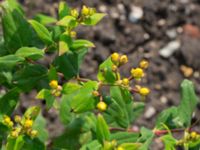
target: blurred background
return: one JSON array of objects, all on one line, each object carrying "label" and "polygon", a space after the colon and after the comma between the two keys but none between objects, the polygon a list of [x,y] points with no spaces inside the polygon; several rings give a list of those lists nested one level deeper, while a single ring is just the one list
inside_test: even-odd
[{"label": "blurred background", "polygon": [[[150,65],[145,78],[142,83],[151,89],[151,93],[146,100],[147,105],[143,116],[141,116],[135,125],[140,126],[144,125],[149,127],[153,127],[157,114],[165,108],[179,103],[180,97],[180,83],[185,78],[191,79],[194,83],[197,95],[200,97],[200,16],[200,0],[78,0],[67,0],[66,2],[71,6],[80,9],[84,5],[94,7],[100,12],[108,13],[107,15],[96,27],[82,27],[78,28],[78,38],[85,38],[95,43],[96,47],[90,50],[82,66],[81,76],[95,79],[99,64],[114,52],[117,52],[127,54],[129,58],[129,64],[122,69],[122,74],[129,77],[129,72],[126,72],[132,67],[136,67],[139,61],[144,58],[150,61]],[[54,16],[57,16],[58,0],[20,0],[26,11],[28,18],[32,18],[37,13],[42,13]],[[200,104],[198,108],[196,116],[200,115]],[[52,122],[56,121],[55,116],[52,116]],[[48,128],[55,129],[56,122],[53,126]],[[194,116],[194,121],[197,120]]]}]

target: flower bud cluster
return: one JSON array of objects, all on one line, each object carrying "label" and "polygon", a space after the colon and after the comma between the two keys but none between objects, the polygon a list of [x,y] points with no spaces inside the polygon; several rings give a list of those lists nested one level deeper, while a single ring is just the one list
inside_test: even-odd
[{"label": "flower bud cluster", "polygon": [[195,142],[200,139],[200,134],[197,134],[199,133],[192,131],[194,132],[187,133],[189,132],[186,133],[184,138],[179,140],[180,141],[177,141],[176,145],[182,146],[186,143],[191,142]]},{"label": "flower bud cluster", "polygon": [[18,115],[15,115],[14,117],[14,121],[12,121],[10,117],[5,115],[3,118],[3,124],[7,126],[10,130],[9,136],[13,138],[17,138],[18,136],[26,134],[27,135],[33,138],[37,136],[38,132],[38,131],[33,129],[32,126],[33,128],[33,120],[29,117],[28,117],[24,119],[22,119],[22,117]]},{"label": "flower bud cluster", "polygon": [[49,84],[50,88],[51,86],[52,92],[51,90],[52,94],[53,95],[56,97],[59,97],[61,94],[62,90],[62,86],[59,85],[57,80],[51,80]]}]

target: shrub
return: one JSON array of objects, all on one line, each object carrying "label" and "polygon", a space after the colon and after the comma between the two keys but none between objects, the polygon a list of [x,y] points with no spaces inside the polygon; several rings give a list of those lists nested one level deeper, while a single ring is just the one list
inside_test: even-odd
[{"label": "shrub", "polygon": [[[120,68],[128,62],[128,56],[114,53],[100,65],[97,76],[97,81],[79,77],[80,66],[89,48],[95,47],[93,43],[87,40],[77,38],[75,28],[81,25],[86,26],[94,26],[106,15],[102,13],[97,13],[95,9],[83,6],[81,11],[69,8],[65,2],[60,2],[58,12],[58,17],[54,18],[42,14],[38,14],[31,20],[26,19],[23,9],[15,0],[7,0],[1,3],[2,22],[3,37],[1,37],[0,49],[0,83],[5,92],[0,94],[0,143],[3,150],[41,150],[48,149],[57,150],[65,149],[76,150],[74,149],[87,150],[148,150],[153,138],[160,138],[165,145],[165,150],[173,150],[178,146],[187,149],[199,149],[200,145],[200,134],[193,130],[191,122],[193,112],[195,109],[198,101],[191,82],[185,79],[181,85],[181,103],[176,107],[172,107],[163,111],[157,119],[154,130],[142,127],[137,131],[132,128],[134,121],[142,114],[145,105],[144,101],[136,102],[133,98],[133,94],[140,94],[143,100],[150,92],[149,88],[137,85],[145,75],[145,71],[148,67],[148,61],[142,60],[137,68],[131,68],[129,77],[122,77],[120,74]],[[59,136],[52,139],[48,143],[48,132],[45,128],[46,124],[46,120],[42,115],[39,106],[35,106],[29,107],[23,115],[17,115],[13,116],[13,112],[17,109],[20,97],[20,93],[25,93],[30,92],[35,89],[38,90],[37,99],[45,100],[47,110],[54,108],[58,112],[60,121],[65,126],[65,131]],[[39,60],[49,57],[51,53],[56,55],[51,55],[52,61],[48,66],[43,64]],[[182,138],[176,139],[173,134],[175,132],[185,133]],[[61,82],[61,78],[65,78],[65,82]]]}]

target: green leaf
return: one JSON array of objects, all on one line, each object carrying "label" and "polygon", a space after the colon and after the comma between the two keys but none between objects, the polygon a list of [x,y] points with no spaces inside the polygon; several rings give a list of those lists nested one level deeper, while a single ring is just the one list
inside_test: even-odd
[{"label": "green leaf", "polygon": [[17,56],[13,55],[9,55],[1,57],[0,58],[0,70],[10,70],[15,66],[18,64],[22,63],[24,60],[24,58],[22,57]]},{"label": "green leaf", "polygon": [[17,139],[12,138],[8,138],[6,146],[6,150],[21,150],[25,142],[22,135],[16,138]]},{"label": "green leaf", "polygon": [[99,67],[98,75],[97,76],[98,80],[102,81],[103,82],[110,83],[114,83],[116,80],[116,76],[114,72],[113,74],[112,67],[113,63],[112,62],[110,58],[110,57],[102,63]]},{"label": "green leaf", "polygon": [[57,137],[53,140],[53,148],[61,149],[62,148],[64,149],[75,150],[80,148],[80,143],[79,141],[80,135],[82,132],[81,130],[84,122],[83,121],[82,119],[78,118],[77,118],[67,126],[66,129],[61,136]]},{"label": "green leaf", "polygon": [[48,73],[48,77],[49,81],[54,80],[58,80],[58,75],[56,69],[53,65],[51,65],[49,70]]},{"label": "green leaf", "polygon": [[147,150],[149,148],[154,136],[154,133],[150,130],[146,128],[142,127],[141,130],[141,136],[138,140],[139,144],[141,141],[143,143],[139,149],[140,150]]},{"label": "green leaf", "polygon": [[188,80],[184,80],[181,84],[181,102],[179,106],[178,107],[178,115],[180,119],[181,123],[182,121],[185,127],[189,127],[191,123],[192,115],[195,109],[198,102],[198,100],[195,93],[193,84],[192,82]]},{"label": "green leaf", "polygon": [[83,23],[85,25],[92,25],[92,26],[97,24],[101,19],[102,21],[102,18],[107,14],[101,13],[96,13],[91,16],[85,19]]},{"label": "green leaf", "polygon": [[91,42],[87,40],[74,40],[71,46],[69,47],[73,50],[77,50],[83,48],[95,47],[95,45]]},{"label": "green leaf", "polygon": [[118,144],[127,143],[133,142],[137,142],[137,140],[139,137],[139,133],[124,132],[115,132],[117,133],[112,133],[111,136],[111,141],[114,140],[116,140]]},{"label": "green leaf", "polygon": [[46,89],[42,89],[37,95],[36,98],[39,99],[44,99],[46,101],[47,109],[49,109],[53,106],[55,99],[56,98],[52,95],[50,90]]},{"label": "green leaf", "polygon": [[[4,138],[5,140],[7,136],[6,132],[7,134],[8,128],[8,127],[1,123],[1,118],[0,121],[0,134],[1,132],[0,137],[0,149],[2,145]],[[1,115],[0,114],[0,116],[1,116]]]},{"label": "green leaf", "polygon": [[165,149],[168,150],[177,150],[175,149],[176,143],[176,139],[170,134],[169,134],[162,136],[161,139],[163,142],[165,146]]},{"label": "green leaf", "polygon": [[43,142],[47,141],[48,137],[48,132],[46,128],[46,121],[44,117],[40,114],[39,114],[35,120],[33,125],[33,129],[38,131],[38,135],[37,136],[38,139]]},{"label": "green leaf", "polygon": [[80,149],[81,150],[101,150],[102,149],[102,145],[96,140],[94,140],[88,143],[83,145]]},{"label": "green leaf", "polygon": [[63,73],[65,78],[68,80],[72,78],[78,74],[79,72],[80,65],[82,62],[83,58],[87,51],[87,49],[82,49],[76,52],[72,52],[70,51],[62,55],[57,57],[54,62],[54,64],[57,69],[57,71]]},{"label": "green leaf", "polygon": [[63,95],[61,99],[60,107],[59,116],[62,123],[66,125],[69,124],[72,118],[73,114],[71,112],[70,101],[71,103],[71,97],[72,99],[74,95],[72,94],[68,94],[70,95]]},{"label": "green leaf", "polygon": [[1,98],[0,99],[0,114],[5,114],[10,115],[13,111],[15,108],[17,104],[19,99],[18,100],[20,91],[19,89],[15,87],[16,88],[14,88],[9,91]]},{"label": "green leaf", "polygon": [[59,56],[60,56],[69,51],[69,46],[72,40],[71,37],[65,34],[63,34],[60,36],[59,45]]},{"label": "green leaf", "polygon": [[18,49],[16,53],[14,54],[17,56],[30,59],[35,60],[37,60],[43,57],[44,55],[44,51],[40,49],[33,47],[23,47],[19,49]]},{"label": "green leaf", "polygon": [[92,93],[95,89],[96,91],[98,87],[98,82],[94,81],[90,81],[86,82],[83,86],[84,87],[81,87],[79,91],[73,98],[71,103],[71,107],[73,111],[73,112],[78,113],[84,112],[94,109],[96,105],[95,97],[92,94]]},{"label": "green leaf", "polygon": [[28,23],[20,13],[16,10],[11,11],[7,10],[4,10],[3,12],[2,19],[2,23],[3,35],[5,43],[5,47],[6,47],[9,53],[15,53],[15,51],[21,47],[25,46],[29,46],[33,45],[36,40],[34,37],[34,34],[32,29]]},{"label": "green leaf", "polygon": [[51,24],[56,22],[58,21],[54,18],[43,14],[38,14],[34,17],[34,21],[35,20],[40,23],[40,24],[45,25]]},{"label": "green leaf", "polygon": [[145,103],[143,102],[134,102],[133,105],[133,112],[132,117],[133,115],[133,120],[131,121],[134,121],[140,116],[143,114],[145,106]]},{"label": "green leaf", "polygon": [[37,118],[40,113],[40,107],[38,106],[31,106],[33,107],[29,107],[24,114],[23,119],[22,117],[22,121],[25,121],[26,119],[26,117],[30,117],[33,121]]},{"label": "green leaf", "polygon": [[163,111],[159,116],[157,120],[156,126],[157,130],[159,127],[159,129],[163,128],[162,125],[162,124],[166,124],[170,129],[175,128],[185,127],[189,127],[191,122],[193,112],[196,107],[198,101],[194,91],[194,88],[192,82],[188,80],[184,80],[181,85],[181,97],[182,99],[180,105],[177,107],[173,107]]},{"label": "green leaf", "polygon": [[127,90],[116,86],[112,86],[110,89],[110,94],[112,98],[111,101],[113,102],[109,105],[109,109],[105,112],[106,120],[110,123],[116,122],[118,126],[125,128],[126,128],[129,126],[132,121],[134,116],[133,115],[133,102],[132,98],[130,94]]},{"label": "green leaf", "polygon": [[73,28],[77,26],[77,22],[75,17],[71,16],[65,16],[65,17],[58,21],[57,24],[58,25],[60,26]]},{"label": "green leaf", "polygon": [[59,4],[58,13],[59,19],[61,19],[65,17],[66,16],[70,15],[70,9],[66,2],[61,1]]},{"label": "green leaf", "polygon": [[97,118],[96,133],[97,138],[99,141],[99,142],[103,144],[105,140],[106,141],[109,141],[110,139],[110,133],[109,128],[107,124],[102,115],[99,114]]},{"label": "green leaf", "polygon": [[15,0],[7,0],[3,2],[2,5],[4,8],[12,12],[12,11],[16,10],[22,15],[24,15],[24,12],[22,6]]},{"label": "green leaf", "polygon": [[76,83],[69,82],[63,85],[63,91],[62,89],[63,94],[73,94],[71,93],[75,92],[81,88],[81,85],[80,85]]},{"label": "green leaf", "polygon": [[50,33],[46,27],[40,23],[34,20],[29,20],[29,22],[32,26],[40,39],[47,45],[51,45],[53,43],[52,38]]},{"label": "green leaf", "polygon": [[43,79],[43,81],[46,77],[47,79],[47,69],[44,67],[40,65],[29,64],[27,65],[22,69],[15,73],[13,78],[15,85],[24,90],[24,91],[28,91],[30,90],[37,85],[38,85],[38,82]]},{"label": "green leaf", "polygon": [[119,146],[126,150],[137,150],[141,147],[141,143],[124,143],[120,145]]},{"label": "green leaf", "polygon": [[177,109],[176,107],[172,107],[170,108],[169,108],[161,112],[158,117],[156,123],[156,129],[161,129],[165,128],[163,126],[163,124],[165,124],[171,129],[175,128],[180,127],[178,124],[181,124],[179,123],[177,124],[176,120],[177,116],[178,118],[177,112],[178,114]]},{"label": "green leaf", "polygon": [[25,142],[23,146],[20,150],[46,150],[44,143],[42,142],[37,138],[32,139],[29,137],[25,136],[24,139]]}]

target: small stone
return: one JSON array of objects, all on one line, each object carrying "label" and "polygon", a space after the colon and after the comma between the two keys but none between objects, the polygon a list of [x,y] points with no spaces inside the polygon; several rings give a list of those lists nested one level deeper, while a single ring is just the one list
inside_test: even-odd
[{"label": "small stone", "polygon": [[154,107],[150,106],[149,106],[144,114],[144,116],[146,119],[150,119],[151,118],[155,115],[156,111]]},{"label": "small stone", "polygon": [[107,11],[107,7],[104,5],[100,5],[99,8],[100,12],[102,12],[106,13]]},{"label": "small stone", "polygon": [[131,7],[131,11],[129,15],[129,21],[133,23],[135,23],[142,18],[144,13],[142,8],[137,6],[132,5],[134,6]]},{"label": "small stone", "polygon": [[179,50],[181,45],[180,43],[181,42],[176,40],[174,41],[169,42],[166,46],[159,50],[159,54],[163,57],[165,58],[169,58],[175,51]]},{"label": "small stone", "polygon": [[167,30],[166,33],[167,36],[172,39],[176,38],[177,34],[175,29],[170,29],[172,30]]},{"label": "small stone", "polygon": [[164,26],[166,24],[166,20],[165,19],[162,19],[158,20],[157,24],[160,26]]},{"label": "small stone", "polygon": [[187,77],[191,77],[193,74],[193,69],[190,67],[184,66],[186,65],[181,65],[180,69],[184,76]]},{"label": "small stone", "polygon": [[160,100],[163,104],[167,104],[167,100],[168,102],[167,97],[163,96],[162,96],[161,95]]}]

